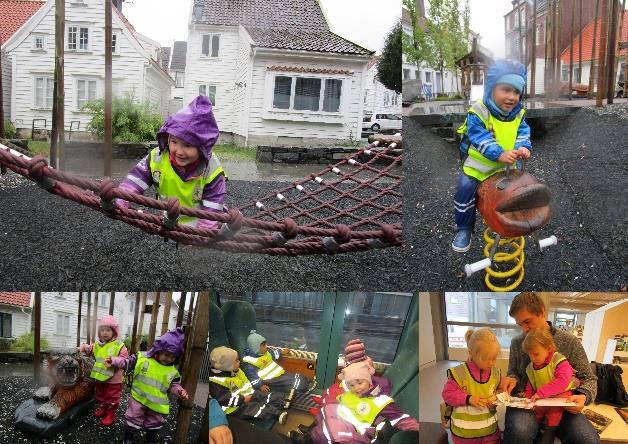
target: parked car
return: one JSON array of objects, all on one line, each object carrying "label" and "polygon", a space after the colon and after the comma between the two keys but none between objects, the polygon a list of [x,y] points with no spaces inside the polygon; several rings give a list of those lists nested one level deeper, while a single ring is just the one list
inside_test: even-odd
[{"label": "parked car", "polygon": [[365,130],[379,131],[394,130],[401,130],[402,126],[402,121],[401,117],[394,114],[375,114],[363,117],[362,129]]}]

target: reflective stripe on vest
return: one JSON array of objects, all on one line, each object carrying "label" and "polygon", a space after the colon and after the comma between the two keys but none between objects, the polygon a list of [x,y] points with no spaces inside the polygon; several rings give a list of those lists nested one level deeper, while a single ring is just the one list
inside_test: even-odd
[{"label": "reflective stripe on vest", "polygon": [[256,367],[259,369],[258,373],[258,377],[262,380],[269,380],[280,376],[285,373],[285,370],[275,362],[268,351],[265,354],[255,359],[253,356],[244,356],[243,361]]},{"label": "reflective stripe on vest", "polygon": [[351,392],[346,392],[338,397],[340,403],[337,410],[339,416],[353,425],[360,434],[364,434],[372,424],[383,409],[389,404],[394,402],[393,398],[385,395],[381,395],[376,397],[360,397]]},{"label": "reflective stripe on vest", "polygon": [[[450,427],[453,434],[463,438],[479,438],[491,435],[497,431],[497,422],[496,411],[485,407],[481,408],[470,406],[461,406],[453,408]],[[492,368],[490,376],[486,383],[481,383],[475,380],[470,373],[466,363],[450,369],[450,374],[463,391],[469,395],[486,397],[488,398],[494,395],[499,384],[500,378],[500,373],[498,369]]]},{"label": "reflective stripe on vest", "polygon": [[124,345],[124,341],[119,340],[107,342],[106,344],[102,345],[98,342],[95,343],[92,350],[95,360],[90,376],[92,378],[98,381],[105,381],[111,378],[115,374],[115,369],[112,367],[107,368],[104,364],[105,360],[110,357],[117,357],[121,349]]},{"label": "reflective stripe on vest", "polygon": [[[197,177],[193,177],[185,181],[176,173],[172,166],[167,152],[160,153],[158,148],[154,148],[150,154],[150,161],[149,165],[152,176],[155,189],[160,199],[165,200],[171,197],[178,198],[181,206],[191,208],[202,209],[203,197],[203,191],[206,185],[210,184],[221,174],[226,176],[218,157],[213,153],[203,175]],[[179,224],[185,225],[196,226],[198,220],[197,218],[181,215],[178,221]]]},{"label": "reflective stripe on vest", "polygon": [[[542,368],[537,370],[533,368],[533,362],[529,363],[526,369],[526,373],[529,381],[535,391],[537,390],[554,379],[555,372],[556,368],[559,364],[567,359],[565,356],[557,352],[554,352],[553,356],[548,364]],[[569,391],[578,387],[578,379],[573,375],[567,387],[562,391]]]},{"label": "reflective stripe on vest", "polygon": [[174,379],[180,377],[178,370],[172,365],[167,366],[160,363],[153,358],[147,358],[139,351],[134,372],[133,383],[131,389],[131,396],[138,402],[156,412],[167,415],[169,412],[169,401],[167,392],[171,384]]},{"label": "reflective stripe on vest", "polygon": [[[509,122],[501,121],[493,116],[482,102],[478,101],[469,109],[469,113],[475,114],[484,124],[488,131],[493,133],[495,140],[506,152],[514,149],[519,127],[525,113],[525,108],[521,109],[516,118]],[[465,161],[463,167],[464,173],[480,181],[483,181],[500,171],[504,170],[506,164],[490,160],[484,156],[471,144],[468,150],[468,156]],[[463,131],[466,133],[466,119],[464,123],[458,130],[458,132]]]},{"label": "reflective stripe on vest", "polygon": [[254,389],[244,372],[239,368],[235,375],[231,377],[226,377],[210,376],[208,380],[228,389],[232,395],[227,406],[221,406],[226,415],[232,413],[240,408],[240,405],[233,405],[237,399],[237,396],[245,396],[253,394]]}]

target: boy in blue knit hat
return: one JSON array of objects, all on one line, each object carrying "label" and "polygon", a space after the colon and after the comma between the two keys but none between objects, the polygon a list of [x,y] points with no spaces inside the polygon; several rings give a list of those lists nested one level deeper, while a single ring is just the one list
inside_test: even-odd
[{"label": "boy in blue knit hat", "polygon": [[456,233],[451,246],[457,252],[465,252],[469,250],[476,217],[476,192],[479,184],[504,168],[508,165],[515,167],[518,158],[529,159],[531,150],[530,128],[524,119],[525,110],[522,99],[526,82],[526,70],[522,64],[513,60],[497,60],[489,69],[486,81],[483,99],[473,104],[469,110],[465,122],[457,131],[462,137],[460,148],[464,156],[463,170],[459,175],[454,201],[456,229]]}]

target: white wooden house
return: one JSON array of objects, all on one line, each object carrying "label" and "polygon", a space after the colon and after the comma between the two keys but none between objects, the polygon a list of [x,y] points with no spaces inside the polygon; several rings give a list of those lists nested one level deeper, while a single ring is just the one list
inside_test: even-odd
[{"label": "white wooden house", "polygon": [[374,56],[368,64],[366,85],[364,93],[364,115],[370,115],[380,113],[401,115],[402,111],[401,94],[387,88],[378,80],[377,75],[378,58]]},{"label": "white wooden house", "polygon": [[[50,130],[52,111],[55,43],[54,37],[55,17],[55,0],[47,0],[43,6],[16,32],[3,44],[2,64],[10,67],[10,81],[3,93],[11,97],[9,109],[5,109],[5,114],[18,129],[30,129],[34,119],[47,119],[46,126]],[[76,122],[80,122],[80,129],[84,130],[91,116],[81,110],[86,101],[104,97],[104,0],[71,0],[66,2],[65,17],[65,47],[64,70],[65,108],[65,128],[69,128],[72,121],[76,131]],[[170,91],[174,79],[156,62],[159,44],[136,32],[116,6],[112,6],[113,95],[120,96],[131,92],[138,101],[148,101],[160,115],[167,116]],[[114,1],[120,8],[122,0]]]},{"label": "white wooden house", "polygon": [[214,104],[216,118],[223,137],[231,137],[239,144],[305,146],[333,144],[351,138],[359,138],[364,105],[363,96],[367,74],[366,65],[373,53],[331,32],[323,11],[316,0],[283,1],[279,0],[249,0],[235,3],[228,0],[194,0],[192,5],[185,70],[185,85],[184,104],[200,94],[208,95]]},{"label": "white wooden house", "polygon": [[24,292],[0,292],[0,338],[13,339],[31,331],[30,327],[31,323],[30,293]]},{"label": "white wooden house", "polygon": [[[43,292],[41,296],[42,300],[41,335],[46,338],[50,347],[72,347],[76,346],[78,319],[78,304],[79,296],[78,292]],[[124,339],[131,334],[132,330],[135,305],[135,293],[119,293],[115,293],[114,316],[118,322],[120,338]],[[97,296],[97,320],[109,313],[110,292],[99,292]],[[87,295],[83,292],[83,301],[81,309],[81,343],[87,342]],[[178,305],[173,300],[167,328],[171,329],[175,327]],[[164,309],[162,296],[157,322],[157,338],[161,330]],[[148,334],[150,319],[150,314],[145,314],[142,332]],[[155,294],[149,293],[149,302]],[[93,304],[90,311],[90,317],[93,316]]]}]

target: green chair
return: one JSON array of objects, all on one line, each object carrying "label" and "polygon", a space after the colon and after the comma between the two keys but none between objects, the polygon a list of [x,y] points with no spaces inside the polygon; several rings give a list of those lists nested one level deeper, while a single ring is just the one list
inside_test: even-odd
[{"label": "green chair", "polygon": [[418,321],[413,324],[405,341],[401,344],[400,351],[391,365],[385,372],[383,376],[389,379],[393,385],[391,396],[395,399],[395,403],[406,413],[418,420],[419,416],[419,405],[418,400],[419,387],[418,383],[419,361],[418,341],[419,335],[419,328]]},{"label": "green chair", "polygon": [[209,311],[210,315],[209,322],[209,337],[208,348],[210,351],[217,347],[222,346],[230,347],[225,327],[223,315],[221,309],[211,301],[209,303]]},{"label": "green chair", "polygon": [[243,355],[244,350],[247,346],[247,339],[250,331],[256,329],[256,317],[254,308],[249,302],[243,301],[235,300],[233,301],[226,301],[221,308],[228,341],[232,348],[237,351],[241,359]]}]

